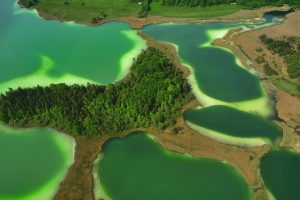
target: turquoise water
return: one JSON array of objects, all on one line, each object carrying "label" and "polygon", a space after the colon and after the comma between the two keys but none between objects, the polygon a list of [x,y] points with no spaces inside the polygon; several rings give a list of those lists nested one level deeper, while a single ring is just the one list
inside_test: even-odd
[{"label": "turquoise water", "polygon": [[22,200],[47,199],[51,199],[55,193],[59,184],[62,180],[73,161],[74,151],[74,140],[51,129],[13,129],[0,125],[0,157],[1,161],[0,170],[0,200],[13,200],[18,199]]},{"label": "turquoise water", "polygon": [[60,82],[73,83],[84,83],[91,82],[105,84],[111,83],[122,78],[128,72],[131,60],[145,46],[145,42],[138,36],[136,31],[130,29],[128,24],[116,22],[112,23],[108,23],[99,27],[92,27],[71,23],[63,23],[56,21],[47,21],[37,16],[36,12],[19,8],[14,4],[15,0],[2,0],[0,3],[1,12],[0,23],[0,50],[1,54],[0,59],[0,92],[5,90],[9,87],[44,85]]},{"label": "turquoise water", "polygon": [[165,200],[169,199],[176,200],[184,200],[182,199],[195,200],[203,199],[210,200],[244,200],[251,199],[252,194],[244,178],[239,174],[235,168],[225,163],[213,159],[199,158],[192,157],[167,150],[161,146],[148,136],[143,133],[134,133],[123,138],[113,139],[106,143],[103,149],[103,156],[98,168],[102,187],[107,196],[106,200],[110,199],[117,200]]},{"label": "turquoise water", "polygon": [[[145,42],[137,35],[137,31],[131,30],[128,24],[115,22],[106,24],[100,27],[92,27],[71,23],[63,23],[56,21],[47,21],[39,17],[35,11],[20,8],[16,5],[15,0],[0,0],[0,93],[5,92],[9,88],[43,86],[53,83],[84,84],[88,82],[104,84],[112,83],[123,78],[128,72],[132,59],[145,46]],[[68,169],[73,162],[74,145],[73,140],[55,131],[47,129],[11,129],[0,125],[0,200],[45,200],[52,199],[56,192]]]},{"label": "turquoise water", "polygon": [[[37,16],[36,12],[18,8],[13,0],[1,0],[0,5],[0,94],[10,88],[46,85],[63,82],[69,84],[77,83],[84,84],[88,82],[104,84],[112,83],[123,78],[128,72],[132,58],[145,46],[145,42],[127,24],[115,22],[96,27],[90,27],[71,23],[63,23],[56,21],[47,21]],[[191,199],[242,200],[250,199],[251,192],[242,176],[232,167],[222,162],[210,159],[194,158],[168,151],[144,135],[138,134],[121,139],[112,140],[105,145],[104,156],[100,164],[99,172],[105,192],[115,200]],[[181,61],[191,66],[193,90],[200,89],[200,99],[205,106],[216,105],[226,105],[245,111],[254,111],[264,116],[268,113],[267,98],[257,77],[243,67],[232,53],[221,48],[211,46],[210,42],[217,38],[221,38],[229,29],[243,26],[239,24],[208,23],[204,24],[167,24],[148,26],[143,31],[157,39],[176,44]],[[0,125],[0,200],[43,200],[52,199],[73,160],[73,140],[51,129],[11,129]],[[236,137],[266,137],[273,141],[281,135],[276,127],[262,118],[226,107],[219,109],[209,107],[206,109],[188,112],[184,115],[198,125]],[[282,150],[271,152],[264,157],[261,166],[261,172],[267,187],[278,200],[299,199],[299,162],[298,155]],[[273,20],[268,18],[267,22],[259,24],[257,28],[268,26]]]}]

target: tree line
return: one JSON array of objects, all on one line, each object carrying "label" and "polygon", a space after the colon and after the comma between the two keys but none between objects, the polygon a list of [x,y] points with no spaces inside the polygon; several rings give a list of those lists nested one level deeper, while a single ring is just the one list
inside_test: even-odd
[{"label": "tree line", "polygon": [[197,6],[204,7],[216,5],[225,4],[235,3],[235,4],[243,6],[247,8],[258,8],[264,6],[282,6],[283,4],[287,4],[296,6],[300,6],[300,1],[298,0],[161,0],[162,4],[168,6],[184,6],[195,7]]},{"label": "tree line", "polygon": [[21,5],[27,8],[30,8],[34,6],[39,3],[39,0],[19,0],[20,5]]},{"label": "tree line", "polygon": [[55,128],[71,134],[91,135],[98,134],[111,134],[133,128],[156,126],[163,129],[175,123],[183,106],[193,98],[190,87],[183,75],[169,59],[164,56],[161,52],[154,48],[149,48],[141,53],[133,62],[130,74],[123,80],[119,82],[105,86],[90,84],[85,86],[75,84],[70,86],[63,84],[52,84],[46,87],[37,86],[33,88],[25,88],[11,89],[4,94],[0,94],[0,120],[7,124],[18,127],[30,127],[34,126]]}]

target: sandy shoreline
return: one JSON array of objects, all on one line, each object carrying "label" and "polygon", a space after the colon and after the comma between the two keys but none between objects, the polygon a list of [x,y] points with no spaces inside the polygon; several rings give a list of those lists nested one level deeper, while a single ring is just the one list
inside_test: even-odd
[{"label": "sandy shoreline", "polygon": [[[213,43],[215,44],[230,49],[240,59],[244,66],[245,66],[256,71],[261,78],[263,85],[272,101],[270,102],[275,110],[277,116],[274,116],[273,122],[283,130],[283,137],[280,146],[290,148],[299,153],[300,151],[300,135],[299,131],[300,117],[300,101],[299,97],[290,94],[277,88],[272,84],[272,80],[264,74],[263,66],[255,60],[258,56],[256,49],[259,48],[263,49],[266,61],[276,66],[279,73],[282,77],[287,77],[286,67],[282,58],[272,53],[260,42],[259,37],[260,35],[265,34],[269,37],[275,38],[285,36],[300,36],[300,28],[298,25],[300,22],[300,10],[287,15],[284,23],[274,26],[267,27],[260,29],[239,33],[236,31],[229,32],[226,37]],[[265,186],[265,194],[269,200],[275,198]],[[262,178],[262,185],[264,185]]]},{"label": "sandy shoreline", "polygon": [[[260,200],[267,199],[258,170],[261,157],[269,150],[268,146],[255,147],[247,148],[223,144],[212,139],[206,137],[193,130],[187,126],[182,116],[181,116],[174,127],[179,127],[180,131],[178,134],[174,135],[171,128],[162,131],[156,128],[138,129],[138,130],[154,134],[157,141],[167,149],[181,153],[187,153],[193,156],[209,158],[225,161],[235,167],[246,179],[250,187],[254,192],[254,199],[258,199]],[[94,199],[93,193],[95,184],[94,183],[92,172],[93,172],[94,162],[99,154],[101,153],[101,146],[111,137],[102,137],[96,136],[94,137],[75,137],[76,143],[75,161],[73,166],[70,169],[55,198],[57,200],[65,200],[79,198],[90,200]],[[184,74],[186,78],[190,73],[189,69],[181,65],[175,47],[169,44],[161,43],[154,40],[141,33],[140,34],[147,42],[148,46],[157,48],[167,55]],[[195,99],[182,109],[182,115],[185,110],[198,107],[200,105]],[[112,138],[124,136],[136,130],[127,130],[127,131],[113,136]]]},{"label": "sandy shoreline", "polygon": [[[223,144],[199,134],[198,132],[189,128],[181,116],[175,126],[181,128],[181,132],[175,135],[171,133],[171,128],[162,132],[154,128],[150,128],[142,131],[153,133],[160,132],[160,134],[155,134],[156,140],[167,149],[182,153],[187,153],[193,156],[200,157],[212,158],[226,161],[238,169],[245,178],[254,192],[254,199],[259,200],[267,199],[267,194],[262,183],[262,179],[259,173],[260,158],[270,150],[268,146],[245,148]],[[70,168],[55,197],[56,200],[71,200],[75,199],[94,200],[93,190],[95,186],[92,173],[95,160],[100,153],[102,145],[111,137],[91,136],[93,137],[75,136],[76,145],[75,158],[74,164]],[[112,21],[119,21],[129,23],[132,28],[139,29],[146,25],[152,24],[172,22],[180,23],[195,22],[203,23],[208,22],[237,22],[252,21],[254,22],[261,21],[264,13],[275,9],[279,11],[279,8],[263,8],[256,10],[242,10],[237,13],[223,17],[204,20],[193,18],[177,18],[153,17],[149,17],[145,19],[138,19],[135,17],[126,17],[107,20],[95,25],[98,25]],[[252,58],[251,54],[242,47],[246,45],[241,40],[239,44],[235,37],[229,36],[223,40],[216,41],[215,45],[219,45],[229,49],[242,61],[243,65],[253,68],[253,63],[248,57]],[[142,33],[139,34],[147,41],[148,46],[152,46],[157,48],[167,55],[183,72],[186,77],[190,74],[190,70],[181,64],[178,57],[174,46],[158,42],[148,37]],[[278,123],[284,130],[289,129],[290,135],[285,134],[286,139],[281,144],[297,148],[298,143],[293,142],[292,136],[296,137],[293,131],[294,129],[290,127],[285,123]],[[38,11],[40,16],[46,19],[53,20],[59,20],[53,15]],[[185,106],[182,113],[185,109],[199,107],[199,102],[193,101]],[[264,86],[268,92],[273,88],[268,81],[263,81]],[[121,137],[130,133],[135,130],[129,130],[112,137]],[[277,93],[279,101],[284,102],[287,97],[280,99],[283,95]],[[77,22],[89,25],[93,25],[89,22]],[[281,114],[281,108],[277,107],[279,114]],[[300,153],[300,144],[297,149]],[[285,7],[280,9],[286,10],[288,8]],[[247,34],[253,34],[250,30]],[[262,71],[255,68],[255,70]],[[234,43],[228,42],[229,40]]]},{"label": "sandy shoreline", "polygon": [[263,49],[267,62],[276,62],[281,75],[283,77],[287,76],[282,58],[273,54],[260,42],[259,37],[260,35],[265,34],[274,38],[284,36],[300,36],[300,28],[298,25],[300,22],[300,10],[287,15],[286,20],[281,24],[256,30],[253,30],[241,33],[233,32],[229,32],[226,37],[221,40],[215,41],[214,45],[219,45],[229,49],[240,59],[244,66],[245,66],[256,71],[261,78],[263,85],[272,101],[269,102],[278,115],[273,121],[284,130],[284,135],[281,145],[284,146],[290,147],[300,152],[300,135],[296,130],[300,121],[300,100],[299,98],[277,88],[273,85],[271,79],[264,74],[263,66],[255,61],[258,55],[255,49],[259,47]]}]

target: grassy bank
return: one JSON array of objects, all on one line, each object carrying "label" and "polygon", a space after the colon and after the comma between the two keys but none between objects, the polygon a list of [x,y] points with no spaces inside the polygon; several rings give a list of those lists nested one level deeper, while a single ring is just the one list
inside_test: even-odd
[{"label": "grassy bank", "polygon": [[59,19],[77,21],[85,21],[90,22],[95,17],[99,17],[100,19],[109,18],[114,18],[128,16],[137,16],[142,6],[135,3],[131,3],[127,0],[71,0],[73,1],[67,0],[64,1],[60,0],[41,0],[35,7],[39,10],[48,14],[53,15]]},{"label": "grassy bank", "polygon": [[162,3],[153,2],[151,5],[151,10],[149,13],[150,16],[158,16],[169,17],[190,18],[210,18],[223,16],[227,15],[232,14],[239,11],[242,7],[238,5],[229,5],[231,4],[223,5],[218,5],[206,7],[197,7],[175,6],[164,6],[160,4]]},{"label": "grassy bank", "polygon": [[285,78],[273,77],[271,77],[271,80],[274,85],[279,89],[287,92],[293,95],[300,97],[299,83],[294,82],[296,81],[289,80]]},{"label": "grassy bank", "polygon": [[[138,17],[143,5],[138,3],[134,3],[128,0],[63,0],[65,1],[57,0],[40,0],[37,4],[31,5],[36,8],[41,12],[44,17],[53,18],[64,20],[91,23],[101,22],[103,20],[120,18],[121,17]],[[209,18],[218,17],[235,13],[241,9],[241,6],[228,4],[222,5],[216,5],[207,7],[169,6],[165,6],[158,2],[153,1],[150,5],[151,9],[148,13],[148,16],[178,17],[183,18]]]}]

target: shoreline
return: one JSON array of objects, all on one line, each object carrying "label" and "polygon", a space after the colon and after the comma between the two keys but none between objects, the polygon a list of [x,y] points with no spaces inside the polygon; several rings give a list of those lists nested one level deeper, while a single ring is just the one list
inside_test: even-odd
[{"label": "shoreline", "polygon": [[[228,33],[225,37],[214,42],[215,45],[231,50],[241,61],[248,69],[253,70],[261,77],[262,84],[270,98],[270,102],[275,114],[272,121],[280,128],[283,130],[283,136],[279,145],[280,148],[288,148],[300,154],[300,136],[297,130],[296,124],[299,123],[299,119],[295,121],[294,117],[299,113],[300,99],[295,96],[288,93],[273,85],[272,79],[266,76],[262,68],[261,64],[256,63],[255,59],[255,55],[253,47],[259,47],[263,48],[265,53],[269,54],[267,57],[268,61],[272,60],[272,54],[262,45],[258,41],[258,35],[263,34],[270,34],[274,37],[277,37],[289,35],[293,35],[297,31],[292,31],[290,27],[295,27],[291,24],[295,23],[296,15],[300,15],[300,11],[296,11],[294,14],[288,15],[284,22],[280,24],[255,30],[249,30],[245,32]],[[274,196],[265,184],[260,173],[260,168],[258,168],[259,174],[261,178],[261,183],[265,189],[265,193],[269,200],[275,199]],[[283,66],[281,59],[277,56],[275,56],[277,61]],[[256,44],[249,48],[247,44],[252,42]],[[295,105],[294,107],[290,108],[291,105]]]},{"label": "shoreline", "polygon": [[[259,173],[259,167],[260,159],[264,154],[268,152],[269,148],[265,145],[261,147],[249,148],[244,148],[223,144],[206,137],[195,131],[187,127],[182,116],[180,116],[175,126],[184,127],[177,135],[172,134],[170,128],[154,136],[158,142],[165,148],[181,153],[187,153],[193,156],[198,156],[208,158],[213,158],[219,160],[224,160],[236,168],[246,179],[249,187],[253,189],[253,193],[254,199],[266,199],[267,192],[264,188],[262,179]],[[92,172],[94,167],[93,163],[102,150],[102,145],[111,138],[124,136],[136,130],[128,130],[125,132],[117,134],[111,137],[107,136],[103,137],[99,136],[91,137],[78,136],[74,137],[76,144],[74,164],[69,169],[65,178],[59,187],[54,199],[73,199],[80,198],[90,200],[94,199],[93,192],[95,185]],[[241,22],[241,19],[217,18],[205,20],[201,19],[175,18],[151,17],[142,21],[142,26],[152,24],[172,22],[182,23],[195,22],[201,23],[210,22]],[[185,76],[191,74],[190,69],[180,63],[176,51],[175,47],[168,47],[168,44],[157,44],[160,42],[154,41],[153,46],[159,46],[163,49],[163,53],[169,52],[166,55],[172,57],[179,69],[182,70]],[[103,22],[119,21],[129,23],[133,28],[136,18],[111,19]],[[183,111],[190,106],[194,108],[200,105],[194,100],[183,108]],[[47,14],[38,11],[40,16],[47,19]],[[144,132],[155,132],[156,128],[149,128]],[[254,18],[251,20],[259,21],[260,19]],[[56,19],[49,15],[49,19]],[[247,21],[252,19],[244,19]],[[85,25],[93,25],[88,23]],[[231,51],[237,56],[235,52]]]},{"label": "shoreline", "polygon": [[48,135],[52,138],[53,142],[57,145],[57,149],[65,160],[60,169],[48,180],[41,185],[37,187],[33,190],[31,190],[23,194],[19,194],[15,196],[14,195],[3,196],[1,197],[10,200],[14,200],[18,197],[24,200],[37,199],[53,199],[60,188],[60,184],[65,178],[68,172],[69,168],[73,165],[75,157],[75,151],[76,145],[75,141],[73,137],[67,134],[56,129],[45,127],[40,128],[38,127],[25,128],[13,127],[6,124],[0,123],[0,126],[3,132],[0,134],[7,135],[25,135],[32,133],[37,134],[36,130],[37,131],[48,131]]},{"label": "shoreline", "polygon": [[[84,20],[76,21],[68,19],[64,19],[56,16],[56,14],[49,13],[42,10],[35,6],[28,9],[36,10],[38,15],[46,20],[56,20],[62,22],[72,22],[85,25],[92,26],[98,26],[107,23],[115,21],[126,23],[130,24],[131,28],[139,30],[145,26],[153,24],[168,23],[172,22],[175,23],[202,23],[221,22],[228,23],[233,22],[237,23],[238,22],[259,22],[264,20],[263,16],[265,13],[276,10],[277,11],[286,11],[290,9],[290,7],[286,5],[279,7],[271,7],[267,6],[256,9],[250,10],[242,9],[235,13],[218,17],[208,18],[186,18],[182,17],[180,18],[174,17],[152,16],[148,16],[145,18],[139,18],[135,16],[117,17],[110,18],[106,18],[100,22],[94,23]],[[19,0],[16,3],[19,7],[23,8],[25,7],[20,4]]]},{"label": "shoreline", "polygon": [[265,138],[256,137],[252,138],[242,138],[238,137],[230,136],[225,133],[223,133],[213,130],[208,129],[197,125],[187,120],[186,121],[187,126],[194,130],[198,131],[200,133],[205,136],[221,143],[238,146],[243,148],[256,147],[267,145],[270,145],[272,142]]},{"label": "shoreline", "polygon": [[[207,159],[216,161],[221,162],[230,167],[232,167],[239,176],[242,177],[248,186],[251,194],[251,199],[253,199],[255,194],[256,187],[251,183],[249,181],[248,177],[244,173],[243,169],[235,165],[238,160],[232,162],[235,158],[228,156],[224,156],[224,160],[219,158],[218,156],[215,156],[209,152],[198,153],[197,150],[192,148],[188,150],[184,149],[187,147],[182,146],[178,143],[174,144],[172,140],[176,140],[176,137],[185,137],[186,132],[182,130],[181,131],[180,135],[176,135],[172,134],[170,130],[158,134],[154,133],[145,132],[145,130],[138,130],[152,139],[157,145],[161,145],[165,150],[170,152],[182,155],[182,156],[191,157],[195,159]],[[94,191],[95,199],[98,200],[113,200],[109,196],[105,191],[101,182],[101,179],[97,170],[104,155],[102,151],[97,157],[94,163],[93,174],[94,182],[97,181],[99,182],[94,185],[97,187]],[[256,148],[265,148],[266,146],[263,147],[245,147],[251,149],[246,154],[252,151],[256,151]],[[220,144],[222,145],[229,146],[229,148],[235,148],[235,146],[231,146],[226,144]],[[134,131],[124,135],[126,136],[131,134],[135,134]],[[106,143],[111,139],[117,139],[121,137],[115,137],[107,140]],[[184,127],[184,129],[188,129],[194,132],[196,132],[188,127]],[[218,141],[214,141],[213,139],[207,138],[207,139],[217,143],[219,143]],[[246,148],[244,147],[240,147],[241,149]],[[202,136],[200,135],[202,141]],[[181,144],[186,144],[185,142]]]},{"label": "shoreline", "polygon": [[[56,200],[73,199],[78,197],[89,200],[95,200],[94,193],[95,185],[93,173],[95,167],[94,163],[102,151],[102,145],[108,140],[112,138],[121,137],[136,131],[143,131],[149,133],[156,133],[155,138],[160,145],[169,150],[197,157],[210,158],[227,162],[235,168],[246,180],[253,192],[253,197],[258,200],[267,199],[267,195],[262,182],[262,178],[259,173],[260,158],[270,150],[266,144],[258,147],[241,147],[224,144],[207,137],[188,127],[182,115],[178,120],[174,127],[180,127],[180,133],[173,135],[171,129],[172,127],[162,131],[154,127],[143,129],[128,130],[110,137],[110,136],[103,137],[99,136],[91,137],[75,137],[76,142],[75,161],[73,166],[69,170],[65,180],[61,183],[60,188],[54,199]],[[148,47],[155,47],[162,51],[168,58],[172,60],[179,70],[183,72],[184,76],[187,78],[191,72],[189,68],[181,63],[177,55],[176,48],[170,44],[159,42],[148,36],[142,32],[138,33],[146,42]],[[200,107],[200,102],[193,100],[182,108],[182,114],[185,110]],[[70,185],[74,186],[71,189]]]},{"label": "shoreline", "polygon": [[[277,25],[268,27],[264,27],[260,29],[249,30],[244,32],[234,31],[229,32],[225,37],[221,39],[215,40],[213,44],[228,49],[235,55],[239,58],[243,65],[249,69],[254,71],[260,78],[263,86],[266,92],[269,97],[269,104],[275,112],[276,115],[274,116],[272,121],[276,123],[279,127],[283,129],[283,137],[280,146],[287,146],[292,148],[299,152],[300,152],[300,135],[295,134],[297,126],[295,126],[295,122],[290,122],[290,117],[294,118],[297,112],[298,111],[294,111],[300,106],[300,99],[287,93],[274,86],[271,79],[265,75],[263,70],[260,64],[255,63],[255,58],[253,53],[247,48],[248,42],[240,38],[246,37],[248,38],[252,35],[256,36],[257,32],[262,33],[270,31],[274,32],[273,28],[274,30],[283,29],[288,22],[289,24],[289,15],[284,22]],[[296,108],[291,108],[292,110],[287,109],[286,101],[293,101],[289,104],[296,104]],[[294,18],[295,17],[300,15],[300,11],[297,11],[292,14]],[[284,35],[285,31],[282,31],[282,35]],[[269,59],[273,59],[270,56]]]}]

